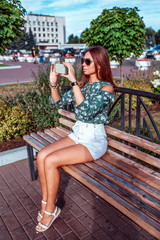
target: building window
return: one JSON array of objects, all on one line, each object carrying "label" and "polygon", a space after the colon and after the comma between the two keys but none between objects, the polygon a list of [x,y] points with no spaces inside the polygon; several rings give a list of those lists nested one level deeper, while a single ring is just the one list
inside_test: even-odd
[{"label": "building window", "polygon": [[56,44],[58,41],[58,39],[56,39]]},{"label": "building window", "polygon": [[36,31],[36,28],[34,26],[34,31]]},{"label": "building window", "polygon": [[54,37],[54,34],[51,34],[51,37]]},{"label": "building window", "polygon": [[49,32],[49,28],[47,28],[48,33]]},{"label": "building window", "polygon": [[38,25],[40,26],[40,21],[38,21]]},{"label": "building window", "polygon": [[58,23],[56,22],[55,21],[55,26],[58,27]]},{"label": "building window", "polygon": [[41,28],[38,28],[38,31],[41,31]]},{"label": "building window", "polygon": [[28,25],[31,25],[31,21],[27,22],[30,24]]},{"label": "building window", "polygon": [[58,28],[56,28],[56,33],[58,30]]},{"label": "building window", "polygon": [[36,37],[36,33],[34,33],[34,37]]},{"label": "building window", "polygon": [[53,26],[53,22],[51,22],[51,26]]},{"label": "building window", "polygon": [[48,40],[48,44],[50,42],[49,38]]},{"label": "building window", "polygon": [[43,31],[45,31],[45,28],[43,28]]},{"label": "building window", "polygon": [[54,30],[52,27],[51,29],[52,33]]},{"label": "building window", "polygon": [[39,32],[39,37],[41,37],[41,34]]},{"label": "building window", "polygon": [[45,34],[43,34],[43,37],[45,37]]},{"label": "building window", "polygon": [[35,21],[33,21],[33,25],[35,25]]},{"label": "building window", "polygon": [[42,22],[42,26],[45,26],[45,22]]},{"label": "building window", "polygon": [[47,26],[49,26],[49,22],[47,22]]},{"label": "building window", "polygon": [[56,34],[56,37],[58,37],[58,34]]},{"label": "building window", "polygon": [[47,34],[48,38],[50,35],[51,34]]},{"label": "building window", "polygon": [[54,43],[54,39],[52,39],[52,43]]}]

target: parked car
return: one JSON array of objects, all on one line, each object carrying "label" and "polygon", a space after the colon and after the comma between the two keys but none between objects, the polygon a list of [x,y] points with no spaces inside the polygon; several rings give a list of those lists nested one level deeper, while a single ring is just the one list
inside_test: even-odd
[{"label": "parked car", "polygon": [[159,53],[160,53],[160,45],[155,46],[153,49],[147,51],[146,53],[146,57],[149,58],[155,58],[155,55]]}]

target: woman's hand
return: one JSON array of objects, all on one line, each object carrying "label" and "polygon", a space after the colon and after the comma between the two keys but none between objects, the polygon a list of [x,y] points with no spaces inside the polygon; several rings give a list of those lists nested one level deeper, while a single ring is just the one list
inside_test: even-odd
[{"label": "woman's hand", "polygon": [[71,82],[76,82],[77,81],[75,75],[75,71],[71,63],[64,63],[64,67],[65,65],[68,69],[68,74],[66,75],[62,74],[61,76],[65,77]]},{"label": "woman's hand", "polygon": [[54,68],[51,64],[50,73],[49,80],[51,85],[55,85],[56,87],[58,79],[59,75],[59,74],[55,72],[55,65],[54,63]]}]

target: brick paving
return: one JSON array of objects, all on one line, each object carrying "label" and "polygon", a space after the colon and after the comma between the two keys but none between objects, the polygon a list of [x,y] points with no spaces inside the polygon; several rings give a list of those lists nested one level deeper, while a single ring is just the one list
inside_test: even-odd
[{"label": "brick paving", "polygon": [[0,168],[0,240],[28,240],[26,239],[34,240],[38,239],[39,240],[76,240],[80,239],[87,240],[157,240],[151,236],[128,218],[102,199],[97,196],[84,186],[61,170],[61,182],[58,197],[58,201],[57,205],[62,208],[62,212],[52,225],[50,229],[46,232],[37,234],[35,230],[37,213],[40,207],[41,195],[41,189],[39,180],[31,182],[30,180],[27,159],[1,167]]}]

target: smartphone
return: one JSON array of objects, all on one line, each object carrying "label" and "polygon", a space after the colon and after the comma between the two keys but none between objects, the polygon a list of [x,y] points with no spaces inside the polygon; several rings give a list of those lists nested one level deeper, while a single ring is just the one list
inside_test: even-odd
[{"label": "smartphone", "polygon": [[56,63],[55,66],[55,72],[58,73],[63,74],[67,74],[68,71],[66,70],[68,70],[67,67],[63,66],[65,65],[61,63]]}]

